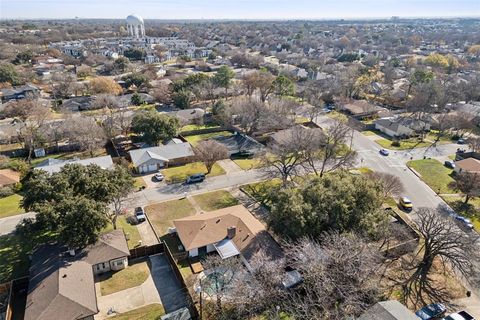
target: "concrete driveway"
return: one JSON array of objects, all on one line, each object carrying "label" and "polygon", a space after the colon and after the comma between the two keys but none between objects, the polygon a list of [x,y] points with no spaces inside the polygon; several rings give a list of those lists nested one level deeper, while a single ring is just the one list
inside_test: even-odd
[{"label": "concrete driveway", "polygon": [[169,262],[164,254],[158,254],[149,257],[151,265],[150,274],[146,281],[137,287],[127,289],[105,296],[101,296],[100,284],[96,283],[97,304],[100,312],[94,318],[99,320],[108,318],[107,311],[112,308],[116,313],[122,313],[155,303],[163,304],[166,313],[172,312],[188,305],[185,295],[180,282],[176,277]]},{"label": "concrete driveway", "polygon": [[187,300],[188,292],[184,291],[179,280],[177,278],[165,254],[157,254],[159,255],[150,256],[151,268],[151,272],[154,284],[160,296],[161,301],[167,314],[189,305]]}]

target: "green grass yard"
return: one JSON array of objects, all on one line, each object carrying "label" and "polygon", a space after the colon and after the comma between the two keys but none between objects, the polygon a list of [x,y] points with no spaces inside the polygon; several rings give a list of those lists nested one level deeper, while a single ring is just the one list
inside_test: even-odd
[{"label": "green grass yard", "polygon": [[[194,162],[196,163],[191,163],[181,166],[167,168],[160,171],[164,175],[166,183],[174,183],[181,182],[185,181],[188,176],[199,173],[207,173],[207,170],[204,164],[200,162]],[[211,171],[207,176],[216,176],[225,174],[225,170],[218,164],[214,164]]]},{"label": "green grass yard", "polygon": [[24,211],[20,206],[20,202],[23,198],[22,196],[17,194],[13,194],[13,195],[2,198],[0,198],[0,218],[3,218],[16,215],[19,214],[24,213]]},{"label": "green grass yard", "polygon": [[27,239],[14,234],[9,234],[0,236],[0,284],[20,277],[27,276],[30,265],[29,257],[36,245],[45,243],[54,238],[54,235],[50,233],[42,233],[31,236]]},{"label": "green grass yard", "polygon": [[434,159],[425,159],[423,160],[416,160],[410,161],[406,164],[412,168],[421,175],[422,180],[430,186],[435,192],[439,193],[448,194],[452,194],[456,192],[447,186],[454,181],[452,174],[453,170],[445,167],[442,163]]},{"label": "green grass yard", "polygon": [[416,138],[405,139],[400,141],[400,146],[393,146],[392,144],[392,140],[381,138],[374,141],[382,147],[386,149],[397,150],[406,150],[414,148],[420,148],[427,147],[431,145],[431,143],[425,141],[421,142]]},{"label": "green grass yard", "polygon": [[[138,244],[138,243],[141,239],[141,237],[137,228],[136,225],[131,225],[133,224],[128,223],[127,218],[126,216],[119,216],[117,219],[117,228],[119,229],[123,229],[125,234],[129,238],[128,243],[129,250],[130,249],[135,248]],[[105,229],[104,232],[108,232],[112,230],[113,230],[113,225],[109,224]]]},{"label": "green grass yard", "polygon": [[117,292],[130,288],[138,286],[145,282],[150,274],[150,269],[148,265],[148,262],[144,260],[130,265],[126,268],[122,270],[114,272],[109,272],[104,274],[98,275],[96,280],[100,282],[100,287],[102,296],[108,295]]},{"label": "green grass yard", "polygon": [[195,214],[195,210],[191,203],[186,199],[181,199],[177,200],[173,200],[159,203],[147,206],[145,210],[150,220],[154,226],[156,230],[159,235],[163,235],[167,233],[169,227],[173,227],[173,220],[179,219],[185,217]]},{"label": "green grass yard", "polygon": [[109,319],[114,320],[160,320],[161,316],[165,314],[165,310],[161,304],[151,304],[144,306],[124,313],[118,314],[112,317],[109,317]]},{"label": "green grass yard", "polygon": [[201,194],[193,196],[194,201],[199,205],[201,209],[208,212],[232,206],[239,204],[238,200],[231,195],[228,191],[222,190]]},{"label": "green grass yard", "polygon": [[234,162],[243,170],[248,170],[252,169],[259,168],[262,166],[262,163],[260,159],[252,158],[253,159],[246,158],[244,159],[233,159]]},{"label": "green grass yard", "polygon": [[201,141],[211,139],[209,138],[220,136],[228,136],[232,135],[232,133],[228,131],[221,131],[219,132],[215,132],[202,134],[187,136],[185,138],[188,142],[194,146]]},{"label": "green grass yard", "polygon": [[469,200],[468,204],[464,204],[465,196],[447,195],[442,195],[442,197],[455,211],[457,213],[465,217],[469,218],[472,222],[476,231],[480,233],[480,198],[474,198]]}]

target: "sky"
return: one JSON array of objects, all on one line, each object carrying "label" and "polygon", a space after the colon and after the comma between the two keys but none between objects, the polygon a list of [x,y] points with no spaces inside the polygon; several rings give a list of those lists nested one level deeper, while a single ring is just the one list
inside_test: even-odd
[{"label": "sky", "polygon": [[480,17],[480,0],[129,0],[0,0],[0,19],[33,18],[51,19],[58,18],[66,19],[75,18],[114,18],[121,19],[132,13],[136,13],[146,19],[320,19],[343,18],[371,18],[396,16],[409,17]]}]

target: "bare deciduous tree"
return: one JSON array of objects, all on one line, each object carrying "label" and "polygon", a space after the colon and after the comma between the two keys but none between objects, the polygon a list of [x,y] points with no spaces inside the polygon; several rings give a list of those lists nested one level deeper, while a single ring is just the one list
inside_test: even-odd
[{"label": "bare deciduous tree", "polygon": [[341,168],[345,168],[353,164],[357,156],[356,152],[347,145],[351,145],[351,140],[353,136],[353,130],[342,122],[336,121],[333,125],[329,127],[324,139],[322,151],[319,154],[319,169],[313,169],[319,174],[317,175],[322,176],[326,173]]},{"label": "bare deciduous tree", "polygon": [[466,233],[459,229],[452,219],[446,216],[438,210],[426,208],[420,208],[417,213],[418,219],[417,221],[418,229],[423,238],[422,244],[418,251],[417,255],[404,267],[408,270],[414,270],[403,282],[403,290],[405,303],[410,302],[417,306],[426,304],[426,296],[433,301],[444,301],[446,293],[445,288],[440,288],[436,285],[431,273],[433,265],[436,261],[442,264],[445,271],[453,269],[466,277],[471,276],[476,270],[476,266],[480,260],[480,254],[477,243],[479,237],[474,233]]},{"label": "bare deciduous tree", "polygon": [[77,117],[73,118],[65,119],[65,127],[67,130],[67,137],[72,141],[78,144],[81,150],[89,152],[92,157],[94,156],[94,152],[105,144],[106,140],[105,134],[103,130],[97,123],[93,118],[87,117]]},{"label": "bare deciduous tree", "polygon": [[200,286],[203,293],[207,294],[215,303],[214,309],[208,313],[212,313],[213,319],[223,319],[227,311],[223,304],[224,300],[228,300],[229,296],[231,297],[232,289],[241,270],[241,261],[235,257],[232,257],[227,259],[223,259],[218,255],[210,255],[202,263],[205,270],[210,270],[213,272],[201,280]]},{"label": "bare deciduous tree", "polygon": [[357,316],[372,304],[376,302],[379,297],[378,287],[380,259],[375,249],[371,247],[360,238],[352,234],[341,235],[337,233],[324,234],[319,242],[308,239],[303,239],[298,243],[286,244],[287,263],[300,272],[303,277],[303,281],[298,290],[289,293],[284,300],[287,313],[297,319],[343,319]]},{"label": "bare deciduous tree", "polygon": [[383,196],[386,198],[392,196],[398,196],[402,194],[405,190],[403,184],[400,179],[396,176],[392,174],[380,172],[372,172],[368,173],[367,177],[377,182],[382,188],[383,192]]},{"label": "bare deciduous tree", "polygon": [[456,175],[455,180],[451,182],[449,186],[453,189],[461,192],[465,195],[465,199],[464,204],[467,204],[471,198],[480,196],[480,174],[473,172],[462,172]]},{"label": "bare deciduous tree", "polygon": [[199,161],[203,162],[207,169],[207,173],[210,173],[214,164],[220,160],[226,159],[230,156],[228,149],[223,145],[216,141],[212,140],[206,140],[198,143],[195,147],[195,154]]}]

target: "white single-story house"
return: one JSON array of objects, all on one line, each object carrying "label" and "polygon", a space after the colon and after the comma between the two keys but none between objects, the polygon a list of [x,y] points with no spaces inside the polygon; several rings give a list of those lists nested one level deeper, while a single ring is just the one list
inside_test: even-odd
[{"label": "white single-story house", "polygon": [[412,135],[416,132],[430,130],[430,124],[418,120],[397,118],[383,118],[379,119],[375,122],[375,128],[391,137],[397,138],[398,137],[407,137]]},{"label": "white single-story house", "polygon": [[129,151],[130,158],[138,173],[147,173],[156,171],[168,165],[178,165],[187,163],[193,161],[195,155],[191,146],[187,141],[182,143],[170,144],[154,147],[138,149]]},{"label": "white single-story house", "polygon": [[96,157],[94,158],[82,159],[62,160],[50,158],[45,160],[34,168],[38,170],[43,170],[49,173],[54,173],[60,171],[62,167],[68,164],[79,164],[84,166],[91,165],[97,165],[103,169],[110,169],[114,168],[114,165],[111,156],[106,156]]},{"label": "white single-story house", "polygon": [[282,251],[278,245],[266,230],[263,224],[259,221],[242,205],[238,205],[206,213],[196,215],[176,220],[173,222],[180,241],[190,257],[202,256],[208,253],[217,252],[223,260],[234,256],[241,255],[247,261],[261,248],[272,257],[277,258],[283,255]]}]

